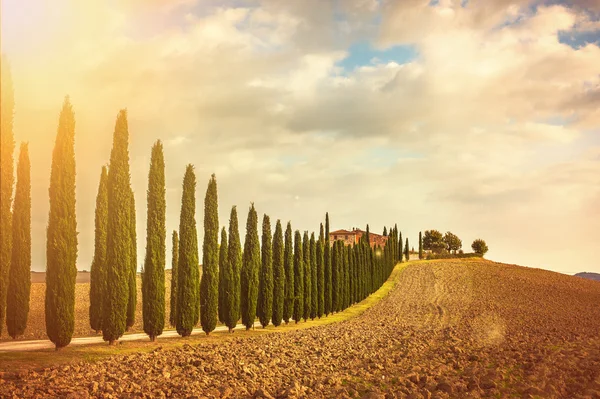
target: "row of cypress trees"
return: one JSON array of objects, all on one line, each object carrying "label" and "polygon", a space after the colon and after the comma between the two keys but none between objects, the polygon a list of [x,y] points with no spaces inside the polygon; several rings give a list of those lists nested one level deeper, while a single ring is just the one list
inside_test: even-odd
[{"label": "row of cypress trees", "polygon": [[[262,234],[259,240],[257,213],[253,203],[249,209],[243,252],[239,235],[237,208],[232,206],[228,232],[223,227],[219,244],[218,200],[216,176],[211,176],[205,196],[202,276],[200,280],[195,208],[196,179],[193,166],[187,165],[184,177],[179,231],[172,235],[173,257],[169,321],[182,336],[189,335],[199,321],[207,334],[214,330],[218,320],[233,330],[240,319],[247,329],[252,328],[257,317],[263,326],[320,317],[343,309],[376,289],[389,273],[392,257],[385,264],[380,262],[368,242],[344,249],[339,243],[329,244],[329,215],[317,239],[314,233],[292,231],[289,221],[284,232],[281,221],[277,220],[274,233],[268,214],[262,218]],[[96,202],[95,223],[95,249],[91,269],[89,318],[91,328],[101,333],[106,341],[114,344],[135,321],[137,261],[135,201],[130,179],[128,122],[126,109],[117,114],[109,165],[102,166]],[[58,350],[70,343],[74,329],[75,291],[77,248],[77,226],[75,214],[75,117],[70,100],[66,96],[60,114],[52,162],[49,193],[50,207],[47,234],[47,264],[45,309],[47,334]],[[12,129],[12,81],[2,76],[2,208],[0,212],[3,239],[0,248],[0,329],[5,315],[10,335],[14,337],[23,333],[26,326],[29,304],[31,252],[31,207],[28,146],[22,145],[17,170],[17,185],[13,209],[4,205],[12,203],[12,151],[14,144]],[[165,166],[162,143],[158,140],[152,148],[147,195],[146,251],[142,271],[142,296],[143,328],[152,340],[163,333],[165,321],[165,293],[166,213]]]}]

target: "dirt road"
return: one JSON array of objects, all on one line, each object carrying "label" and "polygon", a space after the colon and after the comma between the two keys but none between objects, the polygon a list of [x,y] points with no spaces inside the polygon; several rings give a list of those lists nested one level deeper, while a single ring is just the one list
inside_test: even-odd
[{"label": "dirt road", "polygon": [[226,344],[207,343],[171,350],[114,357],[97,363],[55,368],[18,375],[0,383],[0,397],[185,397],[206,398],[269,397],[292,398],[460,398],[503,397],[600,398],[600,283],[544,271],[477,260],[454,260],[416,263],[406,268],[388,297],[358,317],[341,323],[291,332],[230,341]]},{"label": "dirt road", "polygon": [[[48,340],[31,340],[29,341],[0,342],[0,353],[5,352],[31,351],[35,350],[54,349],[54,344]],[[96,336],[73,338],[69,345],[74,346],[89,345],[106,343],[103,339],[101,335]],[[144,333],[133,333],[122,336],[118,341],[134,341],[149,340],[148,335]],[[157,338],[160,340],[166,338],[174,338],[179,337],[178,333],[174,330],[167,330],[169,331],[164,331],[162,335]],[[201,328],[197,328],[192,331],[192,335],[205,334]],[[226,331],[229,329],[225,326],[217,326],[214,331]],[[242,329],[246,327],[240,324],[235,328]],[[254,327],[260,327],[260,323],[256,322]]]}]

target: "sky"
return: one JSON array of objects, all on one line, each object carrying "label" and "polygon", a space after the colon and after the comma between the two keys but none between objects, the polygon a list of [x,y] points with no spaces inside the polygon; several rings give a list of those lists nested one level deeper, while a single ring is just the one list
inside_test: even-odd
[{"label": "sky", "polygon": [[[142,265],[145,251],[146,194],[151,146],[159,138],[165,145],[167,188],[167,234],[178,228],[182,181],[186,163],[195,165],[197,180],[197,224],[202,243],[203,199],[211,173],[217,175],[220,225],[227,225],[231,207],[236,204],[242,228],[251,202],[274,220],[291,221],[293,229],[317,231],[328,210],[332,229],[370,226],[376,233],[395,223],[415,248],[419,231],[430,229],[457,233],[468,252],[473,239],[484,238],[490,249],[488,259],[568,273],[600,271],[600,11],[598,1],[462,0],[306,0],[302,1],[252,0],[223,1],[209,0],[3,0],[1,18],[2,51],[10,61],[15,91],[14,140],[28,141],[32,165],[32,270],[44,271],[50,161],[63,97],[70,94],[76,117],[77,217],[79,236],[78,268],[89,270],[93,254],[94,208],[101,167],[108,163],[116,115],[124,107],[129,115],[131,174],[137,207],[138,261]],[[170,239],[167,239],[167,265],[171,257]]]}]

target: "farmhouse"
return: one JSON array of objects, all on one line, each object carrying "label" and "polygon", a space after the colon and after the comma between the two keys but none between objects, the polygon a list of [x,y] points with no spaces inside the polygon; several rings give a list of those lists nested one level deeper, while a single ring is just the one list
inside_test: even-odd
[{"label": "farmhouse", "polygon": [[[343,229],[330,232],[329,236],[330,246],[336,241],[340,240],[344,242],[344,245],[352,245],[358,243],[360,239],[366,232],[359,229],[354,228],[351,230],[345,230]],[[370,246],[373,247],[378,246],[382,247],[386,244],[388,237],[371,232],[369,232],[369,236]]]}]

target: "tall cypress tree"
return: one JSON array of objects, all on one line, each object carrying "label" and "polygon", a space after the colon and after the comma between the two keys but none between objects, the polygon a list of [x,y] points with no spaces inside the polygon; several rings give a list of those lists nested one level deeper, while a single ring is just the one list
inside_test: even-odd
[{"label": "tall cypress tree", "polygon": [[195,199],[196,179],[193,165],[187,165],[183,183],[182,203],[180,216],[179,235],[179,251],[177,273],[177,311],[176,330],[183,338],[190,335],[199,318],[199,264],[197,232],[195,217]]},{"label": "tall cypress tree", "polygon": [[327,317],[332,311],[332,261],[330,240],[329,229],[329,216],[326,212],[325,238],[324,243],[324,313]]},{"label": "tall cypress tree", "polygon": [[31,282],[30,274],[31,264],[31,198],[30,163],[27,144],[23,143],[20,148],[20,154],[17,169],[17,179],[12,219],[12,226],[13,232],[11,268],[9,274],[9,281],[7,293],[6,319],[8,334],[13,338],[23,334],[27,325]]},{"label": "tall cypress tree", "polygon": [[310,241],[308,231],[305,231],[303,237],[303,254],[304,276],[304,296],[303,317],[305,321],[310,317],[312,297],[311,293],[312,285],[311,278],[312,276],[310,268]]},{"label": "tall cypress tree", "polygon": [[344,300],[343,305],[344,305],[344,309],[349,307],[350,303],[350,272],[351,268],[350,261],[350,253],[351,247],[348,245],[344,247],[344,297],[343,295]]},{"label": "tall cypress tree", "polygon": [[96,200],[95,223],[95,251],[91,267],[90,280],[90,305],[89,309],[90,325],[93,330],[97,333],[102,330],[103,300],[104,301],[106,286],[106,245],[108,214],[108,190],[107,186],[108,180],[108,176],[107,167],[103,165]]},{"label": "tall cypress tree", "polygon": [[2,55],[0,63],[0,116],[0,233],[0,337],[4,325],[8,282],[12,253],[12,215],[11,208],[13,192],[14,174],[13,155],[15,144],[13,131],[14,97],[12,77],[8,60]]},{"label": "tall cypress tree", "polygon": [[405,249],[404,248],[406,261],[409,261],[410,256],[409,247],[408,238],[406,238]]},{"label": "tall cypress tree", "polygon": [[240,282],[240,275],[242,267],[242,259],[237,210],[234,205],[231,211],[229,223],[229,236],[228,251],[225,275],[224,303],[225,307],[223,310],[224,324],[228,327],[230,332],[235,328],[240,317],[240,297],[241,293]]},{"label": "tall cypress tree", "polygon": [[339,310],[339,260],[340,254],[339,247],[338,243],[340,242],[336,240],[333,244],[332,249],[332,287],[331,291],[332,297],[332,306],[331,311],[335,312]]},{"label": "tall cypress tree", "polygon": [[283,319],[286,324],[288,323],[293,314],[295,298],[295,284],[294,279],[295,275],[294,262],[294,248],[293,244],[291,223],[288,221],[285,233],[284,256],[284,270],[285,274],[284,295]]},{"label": "tall cypress tree", "polygon": [[244,245],[243,260],[241,278],[241,310],[242,322],[246,327],[246,331],[253,327],[256,316],[256,312],[259,280],[260,258],[260,247],[258,235],[258,222],[257,213],[252,203],[248,216],[246,230],[246,236]]},{"label": "tall cypress tree", "polygon": [[170,306],[170,317],[169,319],[171,326],[175,327],[177,319],[177,312],[178,290],[178,279],[177,274],[178,264],[179,246],[178,233],[174,230],[172,234],[172,255],[171,278],[171,283]]},{"label": "tall cypress tree", "polygon": [[166,199],[165,176],[165,167],[162,143],[158,140],[154,145],[151,154],[150,169],[148,179],[147,204],[147,228],[146,251],[144,265],[144,272],[142,276],[143,327],[145,332],[149,335],[151,341],[162,334],[164,328],[165,312],[165,278],[166,248]]},{"label": "tall cypress tree", "polygon": [[261,267],[259,279],[259,288],[258,295],[257,314],[264,329],[270,322],[272,314],[273,294],[273,264],[272,241],[272,237],[270,219],[268,215],[264,215],[263,219],[262,232],[261,263]]},{"label": "tall cypress tree", "polygon": [[130,272],[128,286],[128,297],[127,312],[126,329],[130,330],[135,323],[136,308],[137,302],[137,244],[136,221],[135,197],[133,192],[130,187],[130,216],[129,223],[130,241],[129,264]]},{"label": "tall cypress tree", "polygon": [[221,231],[221,243],[219,249],[219,274],[218,307],[218,318],[221,323],[225,324],[226,316],[226,305],[227,295],[231,295],[227,292],[228,288],[227,283],[228,264],[227,266],[228,258],[228,253],[227,232],[224,226]]},{"label": "tall cypress tree", "polygon": [[294,237],[294,295],[293,320],[297,323],[300,321],[304,313],[304,265],[302,237],[299,231],[296,229]]},{"label": "tall cypress tree", "polygon": [[423,259],[423,245],[422,236],[422,232],[419,232],[419,259]]},{"label": "tall cypress tree", "polygon": [[318,307],[318,297],[317,276],[316,253],[316,244],[315,237],[314,233],[311,233],[310,242],[310,260],[311,282],[311,304],[310,315],[311,319],[315,319],[317,317]]},{"label": "tall cypress tree", "polygon": [[320,227],[320,233],[316,248],[316,254],[317,294],[317,317],[322,317],[324,313],[324,261],[323,256],[325,240],[323,224],[321,222]]},{"label": "tall cypress tree", "polygon": [[281,324],[283,316],[285,279],[284,258],[284,245],[282,228],[280,220],[277,220],[273,241],[272,251],[273,253],[272,259],[273,277],[273,293],[272,316],[272,324],[277,327]]},{"label": "tall cypress tree", "polygon": [[399,242],[398,246],[399,256],[399,262],[403,262],[403,257],[404,253],[403,248],[403,241],[402,234],[403,233],[399,232]]},{"label": "tall cypress tree", "polygon": [[218,247],[219,234],[218,211],[217,185],[215,176],[213,173],[208,185],[205,198],[204,217],[204,231],[202,275],[200,287],[200,315],[202,328],[207,335],[215,329],[217,321],[219,270]]},{"label": "tall cypress tree", "polygon": [[121,110],[117,117],[113,139],[107,183],[108,195],[108,219],[107,226],[106,287],[103,304],[102,327],[103,339],[112,344],[125,332],[127,317],[127,308],[129,300],[129,284],[131,277],[130,257],[131,247],[131,198],[128,143],[129,137],[128,129],[127,114],[126,110]]},{"label": "tall cypress tree", "polygon": [[45,312],[46,330],[49,339],[54,343],[57,350],[69,344],[73,334],[74,328],[75,294],[77,247],[78,242],[75,206],[75,179],[76,171],[74,145],[75,127],[75,120],[70,100],[66,96],[59,119],[59,123],[52,161],[49,193],[50,201],[49,221],[47,231]]}]

